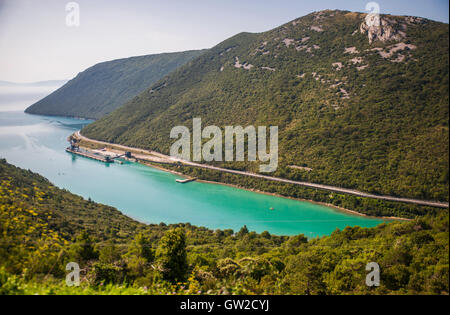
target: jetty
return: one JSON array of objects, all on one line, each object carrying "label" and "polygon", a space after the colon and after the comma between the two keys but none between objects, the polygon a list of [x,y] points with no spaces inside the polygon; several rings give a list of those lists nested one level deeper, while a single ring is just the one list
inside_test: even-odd
[{"label": "jetty", "polygon": [[105,163],[113,163],[115,162],[123,165],[123,161],[119,160],[121,158],[127,160],[131,160],[132,156],[132,152],[126,151],[122,154],[112,154],[108,152],[106,148],[98,150],[89,150],[84,148],[80,148],[80,139],[71,134],[67,139],[70,143],[70,147],[66,148],[66,152],[88,158]]},{"label": "jetty", "polygon": [[87,151],[76,150],[71,148],[66,148],[66,152],[68,152],[77,155],[92,159],[98,161],[105,163],[114,163],[114,159],[112,159],[108,156],[102,156],[91,153]]},{"label": "jetty", "polygon": [[196,178],[191,178],[189,179],[176,179],[177,184],[178,183],[183,183],[181,184],[192,182],[196,180]]}]

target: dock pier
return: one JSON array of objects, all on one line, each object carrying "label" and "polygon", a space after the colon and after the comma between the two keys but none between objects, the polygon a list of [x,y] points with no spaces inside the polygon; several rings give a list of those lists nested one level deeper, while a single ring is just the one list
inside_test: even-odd
[{"label": "dock pier", "polygon": [[192,182],[196,180],[196,178],[191,178],[189,179],[176,179],[177,184],[178,183],[183,183],[181,184]]},{"label": "dock pier", "polygon": [[96,155],[92,153],[79,151],[80,150],[75,150],[67,147],[66,152],[85,157],[99,161],[105,163],[114,163],[114,160],[108,157],[107,157]]}]

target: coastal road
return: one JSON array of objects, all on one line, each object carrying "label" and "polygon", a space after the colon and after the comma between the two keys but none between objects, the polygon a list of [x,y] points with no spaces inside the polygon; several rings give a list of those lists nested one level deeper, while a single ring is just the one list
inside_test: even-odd
[{"label": "coastal road", "polygon": [[268,180],[318,189],[339,193],[347,194],[362,197],[397,202],[442,208],[449,208],[449,203],[447,202],[431,201],[398,197],[372,194],[350,189],[314,183],[298,181],[264,175],[248,172],[223,168],[177,159],[157,152],[110,143],[87,138],[78,131],[74,134],[80,139],[98,144],[112,146],[127,151],[138,151],[142,153],[138,158],[145,160],[158,162],[165,161],[168,163],[175,163],[179,162],[186,165],[223,172]]}]

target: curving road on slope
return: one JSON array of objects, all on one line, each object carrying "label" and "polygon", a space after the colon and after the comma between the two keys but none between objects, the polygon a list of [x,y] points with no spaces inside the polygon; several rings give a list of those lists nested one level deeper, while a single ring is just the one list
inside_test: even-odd
[{"label": "curving road on slope", "polygon": [[447,202],[431,201],[398,197],[372,194],[350,189],[326,185],[307,182],[297,181],[275,177],[248,172],[229,169],[177,159],[157,152],[115,144],[88,138],[84,136],[78,131],[74,134],[78,138],[85,141],[103,145],[106,145],[127,151],[137,151],[141,153],[137,158],[151,162],[160,162],[164,161],[168,163],[175,163],[179,162],[186,165],[207,169],[223,172],[246,176],[279,182],[291,184],[318,189],[334,192],[347,194],[361,197],[377,199],[388,201],[399,202],[441,208],[449,208],[449,203]]}]

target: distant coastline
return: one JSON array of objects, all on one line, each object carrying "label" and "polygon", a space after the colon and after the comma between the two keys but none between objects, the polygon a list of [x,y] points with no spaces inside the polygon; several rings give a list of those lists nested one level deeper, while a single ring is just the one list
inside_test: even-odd
[{"label": "distant coastline", "polygon": [[20,83],[16,82],[4,81],[0,80],[0,87],[6,86],[7,87],[20,87],[18,86],[27,87],[34,87],[32,86],[39,87],[43,87],[52,86],[50,87],[57,86],[61,86],[68,82],[70,80],[50,80],[44,81],[30,82]]}]

